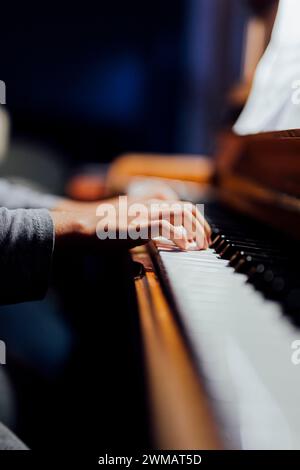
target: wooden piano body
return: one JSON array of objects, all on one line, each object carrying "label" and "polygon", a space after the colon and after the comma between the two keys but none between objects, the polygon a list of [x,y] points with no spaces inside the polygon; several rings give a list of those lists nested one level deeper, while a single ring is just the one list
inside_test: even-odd
[{"label": "wooden piano body", "polygon": [[[185,307],[184,302],[178,302],[180,295],[180,283],[176,288],[163,263],[160,249],[152,242],[145,248],[134,249],[132,259],[144,266],[135,280],[143,344],[145,352],[149,407],[154,445],[163,449],[279,448],[300,448],[300,411],[297,399],[300,387],[299,369],[291,363],[291,344],[286,343],[285,358],[280,364],[264,369],[265,374],[277,375],[272,391],[276,397],[276,386],[282,381],[281,392],[286,396],[285,409],[291,420],[286,420],[275,399],[261,388],[260,393],[266,397],[265,407],[249,408],[257,418],[252,420],[248,415],[243,427],[238,423],[238,444],[230,445],[226,439],[226,427],[220,418],[215,400],[211,399],[210,390],[197,353],[197,341],[191,341],[189,328],[183,315]],[[300,131],[296,129],[245,136],[238,136],[230,130],[232,121],[220,136],[217,150],[214,160],[208,160],[202,157],[182,156],[171,157],[136,155],[124,156],[113,165],[109,177],[110,187],[116,190],[124,189],[132,178],[145,177],[159,177],[165,179],[185,198],[187,193],[194,201],[206,203],[213,198],[226,207],[249,218],[249,223],[257,220],[267,235],[280,230],[283,239],[291,248],[291,253],[299,262],[300,211]],[[277,8],[279,2],[270,2],[273,7],[252,19],[249,24],[245,52],[245,60],[241,83],[234,87],[228,97],[231,114],[237,116],[247,99],[257,64],[269,41]],[[260,317],[254,315],[252,329],[251,318],[247,325],[249,329],[249,340],[254,350],[256,341],[261,350],[268,355],[268,348],[261,345],[259,325]],[[248,379],[248,385],[255,390],[254,382],[241,371],[236,375],[237,389]],[[289,329],[284,317],[276,310],[279,331]],[[241,413],[234,422],[243,421],[244,409],[232,406],[236,414]],[[214,367],[210,374],[214,382],[219,381],[220,366],[214,377]],[[300,340],[300,330],[296,328],[293,332],[295,338]],[[187,281],[182,288],[185,292],[185,299],[189,294]],[[262,362],[271,363],[272,357],[262,358]],[[221,356],[223,344],[216,345]],[[273,441],[267,434],[277,433]],[[264,332],[268,345],[268,330]],[[224,401],[235,398],[225,396]],[[300,317],[300,293],[299,289],[299,313]],[[288,426],[293,420],[293,429]],[[251,431],[247,426],[250,419]],[[273,408],[269,406],[273,399]]]},{"label": "wooden piano body", "polygon": [[[134,260],[145,265],[142,274],[135,280],[145,352],[153,435],[155,443],[159,448],[171,449],[218,449],[226,447],[222,435],[214,407],[207,392],[205,380],[199,371],[193,348],[181,320],[181,313],[172,291],[167,274],[161,264],[159,254],[155,245],[151,243],[147,248],[139,248],[133,252]],[[210,183],[210,195],[212,190],[218,199],[235,210],[263,222],[266,226],[266,231],[279,228],[291,242],[296,244],[300,234],[300,130],[285,131],[240,137],[228,132],[222,136],[216,160],[216,172]],[[295,374],[298,372],[295,365]]]}]

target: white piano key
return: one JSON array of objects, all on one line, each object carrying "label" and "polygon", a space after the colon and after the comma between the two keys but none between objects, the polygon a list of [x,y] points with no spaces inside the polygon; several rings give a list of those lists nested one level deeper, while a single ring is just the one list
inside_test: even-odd
[{"label": "white piano key", "polygon": [[228,447],[245,449],[264,448],[300,449],[300,366],[293,365],[291,361],[292,350],[291,346],[293,341],[300,338],[300,331],[295,328],[283,314],[276,303],[267,300],[248,283],[245,275],[235,273],[226,261],[219,259],[212,249],[205,251],[186,252],[159,250],[159,255],[166,271],[182,322],[198,363],[201,375],[205,378],[209,393],[216,410]]}]

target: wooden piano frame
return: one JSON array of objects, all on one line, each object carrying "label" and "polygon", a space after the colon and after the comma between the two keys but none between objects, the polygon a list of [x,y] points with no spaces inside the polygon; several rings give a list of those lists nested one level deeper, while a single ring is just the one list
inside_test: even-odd
[{"label": "wooden piano frame", "polygon": [[[161,449],[219,449],[223,447],[214,413],[210,406],[204,384],[180,324],[180,320],[168,288],[168,281],[156,260],[154,244],[151,242],[148,247],[133,250],[133,259],[144,266],[143,274],[135,280],[145,352],[149,389],[149,398],[155,444]],[[217,156],[216,162],[217,190],[222,201],[244,213],[280,228],[296,239],[300,238],[300,205],[299,201],[300,177],[300,130],[290,130],[282,132],[266,133],[251,136],[241,137],[228,133],[223,141],[222,150]]]},{"label": "wooden piano frame", "polygon": [[217,428],[214,416],[209,404],[204,386],[201,381],[193,360],[192,354],[182,332],[169,297],[166,291],[162,286],[167,284],[161,282],[160,275],[150,254],[155,249],[152,245],[150,250],[144,247],[133,250],[132,254],[134,261],[141,263],[144,267],[143,273],[135,279],[141,327],[145,352],[146,366],[149,388],[149,402],[154,444],[161,449],[183,449],[187,450],[206,449],[222,449],[222,444]]}]

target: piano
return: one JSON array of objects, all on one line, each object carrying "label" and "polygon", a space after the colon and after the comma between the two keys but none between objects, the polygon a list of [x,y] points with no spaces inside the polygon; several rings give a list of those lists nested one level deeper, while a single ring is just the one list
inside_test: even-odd
[{"label": "piano", "polygon": [[136,249],[133,254],[134,260],[143,266],[135,280],[145,355],[152,432],[156,447],[168,449],[300,449],[300,278],[299,274],[300,198],[300,130],[280,131],[240,137],[229,131],[223,138],[221,149],[217,156],[217,168],[213,183],[200,202],[205,204],[205,215],[213,229],[212,244],[208,250],[184,252],[152,243],[146,248]]},{"label": "piano", "polygon": [[[167,178],[182,198],[187,199],[179,181],[184,179],[191,201],[204,204],[205,215],[213,230],[212,243],[209,250],[184,252],[152,242],[145,248],[137,248],[131,253],[137,267],[135,282],[143,344],[152,437],[156,449],[300,449],[300,243],[300,129],[290,129],[273,132],[252,131],[264,114],[268,91],[256,81],[254,108],[252,100],[251,131],[245,132],[245,120],[238,127],[239,135],[231,130],[248,97],[257,64],[269,41],[279,2],[267,1],[268,9],[255,17],[249,25],[243,79],[229,96],[229,111],[225,129],[220,135],[213,166],[208,160],[188,156],[163,158],[151,155],[124,156],[116,162],[109,175],[112,188],[121,191],[132,179],[145,176]],[[285,93],[272,97],[274,122],[262,119],[260,131],[275,127],[282,129],[276,120],[284,106],[289,104],[291,114],[297,119],[297,109],[289,101],[289,89],[280,82]],[[283,35],[292,48],[299,50],[294,38],[297,28],[294,24],[294,37],[289,35],[286,28],[276,28],[275,34]],[[276,76],[284,82],[287,71],[280,78],[280,67]],[[262,2],[251,2],[259,9]],[[282,14],[287,5],[282,3]],[[246,117],[249,121],[249,107]]]}]

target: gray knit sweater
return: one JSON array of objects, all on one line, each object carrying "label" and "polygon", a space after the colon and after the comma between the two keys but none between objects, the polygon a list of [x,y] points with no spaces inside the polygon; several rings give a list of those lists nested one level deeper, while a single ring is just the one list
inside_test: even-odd
[{"label": "gray knit sweater", "polygon": [[57,202],[56,197],[41,194],[24,187],[10,184],[6,180],[0,179],[0,276],[1,280],[0,297],[0,304],[12,303],[43,298],[47,288],[52,255],[54,246],[54,228],[52,219],[48,210],[54,207]]}]

